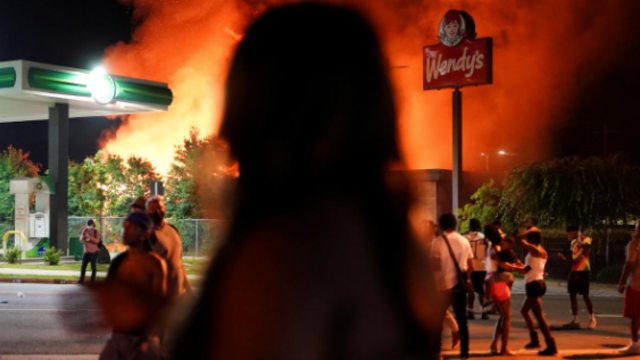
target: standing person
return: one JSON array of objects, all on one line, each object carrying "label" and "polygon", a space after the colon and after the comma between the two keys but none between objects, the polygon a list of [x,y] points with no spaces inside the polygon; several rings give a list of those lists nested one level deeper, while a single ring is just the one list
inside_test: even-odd
[{"label": "standing person", "polygon": [[624,316],[630,319],[631,344],[621,350],[621,353],[628,355],[635,354],[640,354],[639,329],[640,331],[640,222],[636,222],[635,230],[629,243],[626,248],[626,259],[622,274],[618,286],[618,291],[624,294]]},{"label": "standing person", "polygon": [[[442,231],[441,235],[435,238],[432,245],[432,254],[434,261],[434,266],[438,272],[438,278],[442,279],[442,289],[445,293],[445,297],[449,299],[452,306],[459,329],[460,343],[460,357],[466,359],[469,355],[469,336],[466,312],[467,308],[467,295],[472,286],[470,279],[470,275],[473,270],[473,254],[468,240],[456,231],[457,227],[457,219],[453,214],[445,213],[439,217],[439,226]],[[459,277],[460,272],[463,278]]]},{"label": "standing person", "polygon": [[[150,360],[163,359],[160,344],[160,332],[157,321],[163,301],[167,295],[167,267],[165,261],[159,256],[151,251],[149,240],[151,222],[148,216],[142,212],[134,212],[127,217],[123,224],[123,243],[128,246],[127,250],[116,257],[110,266],[107,278],[103,287],[96,288],[99,294],[102,288],[102,297],[98,298],[105,302],[108,298],[104,293],[118,293],[117,305],[111,302],[102,306],[107,324],[111,324],[113,328],[112,334],[100,355],[99,360],[116,360],[123,359]],[[144,302],[144,311],[130,309],[136,309],[140,302]],[[120,315],[128,318],[123,320]],[[141,315],[142,311],[148,315]]]},{"label": "standing person", "polygon": [[[491,273],[491,277],[487,282],[489,290],[489,294],[495,305],[499,315],[495,327],[492,340],[490,346],[490,353],[494,355],[499,354],[509,356],[514,355],[508,346],[511,322],[511,292],[510,288],[513,282],[513,276],[512,271],[523,271],[524,267],[519,264],[511,246],[510,238],[503,239],[498,228],[492,224],[485,227],[484,235],[488,238],[492,245],[490,252],[491,262],[495,264],[496,271]],[[502,340],[500,351],[498,353],[498,340]]]},{"label": "standing person", "polygon": [[530,334],[530,341],[524,348],[531,349],[540,347],[539,339],[531,317],[529,313],[531,310],[535,317],[539,327],[544,337],[547,348],[538,352],[539,355],[549,356],[557,354],[557,350],[555,341],[551,334],[548,324],[545,319],[542,307],[542,297],[546,291],[546,284],[544,280],[544,270],[548,257],[546,250],[542,246],[542,238],[540,230],[536,226],[531,226],[524,234],[526,238],[520,242],[527,253],[525,257],[525,285],[526,297],[523,303],[520,311],[524,319]]},{"label": "standing person", "polygon": [[488,316],[484,309],[485,300],[484,283],[487,274],[486,267],[487,258],[490,247],[489,242],[481,231],[481,225],[478,219],[472,218],[469,222],[469,232],[465,236],[469,241],[473,255],[473,271],[471,274],[471,279],[474,291],[469,293],[468,298],[468,319],[474,319],[473,306],[475,298],[474,293],[478,293],[478,300],[482,310],[481,319],[486,320]]},{"label": "standing person", "polygon": [[162,257],[167,262],[168,270],[168,293],[171,298],[176,298],[184,294],[187,290],[188,284],[182,260],[182,251],[183,253],[182,241],[179,233],[175,227],[165,221],[165,216],[166,210],[163,202],[160,196],[153,196],[146,201],[146,211],[151,219],[153,225],[152,228],[151,244],[153,251]]},{"label": "standing person", "polygon": [[588,329],[594,329],[597,324],[595,313],[592,302],[589,296],[590,282],[590,254],[592,238],[584,235],[579,231],[579,227],[575,225],[569,225],[567,228],[567,233],[570,245],[572,260],[571,267],[567,283],[567,290],[569,294],[572,314],[572,320],[561,327],[567,329],[580,329],[578,313],[578,306],[577,295],[582,294],[587,309],[590,315]]},{"label": "standing person", "polygon": [[[220,133],[228,142],[232,156],[238,161],[240,173],[234,192],[235,202],[228,233],[202,283],[200,298],[172,355],[177,359],[302,359],[435,358],[440,354],[413,307],[423,303],[432,308],[434,297],[413,302],[408,281],[408,260],[417,254],[408,216],[411,203],[405,174],[389,171],[391,164],[402,166],[397,140],[396,115],[388,71],[377,36],[368,21],[352,9],[313,2],[302,2],[269,9],[245,31],[232,60],[227,81],[225,108]],[[419,289],[430,288],[423,280]]]},{"label": "standing person", "polygon": [[97,261],[99,253],[100,233],[96,228],[94,220],[90,219],[82,229],[81,234],[81,240],[84,246],[84,250],[81,267],[81,271],[79,283],[84,283],[87,265],[91,264],[91,282],[95,281],[97,269]]}]

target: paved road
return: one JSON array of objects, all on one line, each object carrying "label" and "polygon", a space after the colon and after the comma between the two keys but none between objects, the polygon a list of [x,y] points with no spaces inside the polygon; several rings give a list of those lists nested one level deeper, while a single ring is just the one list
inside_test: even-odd
[{"label": "paved road", "polygon": [[[85,304],[77,304],[77,295],[65,295],[72,290],[79,291],[80,287],[76,285],[34,284],[14,283],[0,283],[0,354],[98,354],[102,348],[108,336],[108,331],[89,332],[82,334],[67,332],[62,324],[62,318],[68,319],[72,316],[89,316],[96,313],[95,307]],[[1,359],[8,358],[4,355]]]},{"label": "paved road", "polygon": [[[90,316],[96,312],[95,308],[78,300],[78,295],[68,294],[74,290],[78,291],[81,287],[74,285],[32,284],[18,283],[0,283],[0,360],[53,359],[87,360],[96,358],[108,336],[108,331],[89,332],[82,335],[65,330],[62,318]],[[593,300],[599,317],[599,324],[597,330],[559,331],[554,333],[563,357],[571,359],[586,359],[609,358],[614,356],[615,349],[628,343],[628,320],[621,317],[622,305],[622,297],[609,287],[595,288]],[[544,299],[544,307],[548,319],[557,324],[567,321],[570,317],[568,298],[562,288],[562,284],[550,283],[549,293]],[[536,358],[532,352],[522,351],[522,347],[528,340],[527,332],[518,310],[523,297],[518,283],[514,286],[513,325],[511,340],[511,349],[519,352],[518,359]],[[490,359],[487,354],[492,330],[496,316],[492,316],[492,320],[470,320],[471,338],[471,349],[474,356]],[[582,321],[586,323],[587,317],[582,303],[580,303]],[[445,352],[446,358],[455,358],[455,352]],[[449,344],[448,334],[444,335],[443,345]],[[18,296],[20,291],[24,296]],[[33,356],[39,354],[45,356]]]},{"label": "paved road", "polygon": [[[596,287],[592,297],[598,320],[598,327],[594,330],[585,329],[569,331],[553,331],[560,352],[559,357],[569,359],[599,359],[620,357],[617,353],[617,349],[628,344],[629,340],[629,320],[622,317],[623,297],[610,287]],[[523,350],[523,346],[529,341],[528,332],[519,310],[524,297],[522,287],[517,282],[514,288],[512,310],[512,330],[510,338],[510,348],[518,354],[518,359],[531,359],[546,358],[536,356],[534,351]],[[560,325],[570,319],[570,308],[568,296],[561,283],[551,283],[548,293],[543,299],[543,305],[547,320],[552,324]],[[488,351],[496,316],[491,316],[491,320],[470,320],[470,328],[471,338],[470,347],[473,357],[481,357],[485,359],[504,359],[504,357],[489,357]],[[586,326],[588,318],[583,302],[580,298],[579,307],[579,312],[581,323]],[[456,358],[458,351],[445,351],[445,358]],[[446,330],[443,340],[444,349],[451,342]],[[634,359],[640,359],[639,355]]]}]

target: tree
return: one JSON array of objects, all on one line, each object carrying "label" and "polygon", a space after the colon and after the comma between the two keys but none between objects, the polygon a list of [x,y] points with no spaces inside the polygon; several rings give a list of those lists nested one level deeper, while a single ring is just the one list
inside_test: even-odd
[{"label": "tree", "polygon": [[198,129],[192,128],[188,137],[184,139],[183,144],[177,147],[175,157],[168,174],[166,184],[167,202],[167,211],[169,215],[178,218],[202,218],[205,214],[215,217],[222,217],[224,212],[224,202],[221,190],[228,180],[235,178],[236,172],[234,165],[227,157],[228,150],[226,144],[217,138],[209,137],[200,139]]},{"label": "tree", "polygon": [[507,178],[500,202],[499,209],[504,219],[519,224],[528,217],[535,217],[542,226],[560,226],[569,223],[577,223],[587,226],[607,226],[620,221],[625,222],[631,216],[640,215],[639,207],[640,195],[637,185],[640,181],[640,168],[621,164],[617,158],[595,158],[581,159],[573,157],[531,164],[513,169]]},{"label": "tree", "polygon": [[17,177],[34,177],[38,176],[40,169],[40,165],[37,165],[29,159],[29,153],[19,149],[10,146],[5,150],[0,153],[0,230],[4,229],[8,227],[13,228],[13,221],[15,209],[13,195],[9,194],[9,184],[11,179]]},{"label": "tree", "polygon": [[458,209],[457,214],[460,221],[460,231],[464,233],[468,231],[470,219],[475,218],[479,220],[481,224],[489,224],[496,220],[498,215],[498,204],[499,206],[501,192],[499,188],[495,186],[495,182],[492,178],[489,182],[482,184],[470,198],[470,202],[464,205],[463,209]]},{"label": "tree", "polygon": [[99,151],[94,157],[89,157],[79,164],[70,162],[69,175],[69,213],[73,215],[87,215],[100,218],[104,216],[123,216],[128,213],[130,203],[137,197],[144,194],[150,181],[156,181],[161,178],[150,162],[139,157],[131,156],[125,162],[121,157],[104,153]]}]

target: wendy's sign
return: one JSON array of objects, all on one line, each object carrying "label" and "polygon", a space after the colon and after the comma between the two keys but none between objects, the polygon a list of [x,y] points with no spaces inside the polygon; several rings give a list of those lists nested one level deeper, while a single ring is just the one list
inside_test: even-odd
[{"label": "wendy's sign", "polygon": [[423,90],[447,88],[457,88],[465,86],[487,84],[492,83],[492,38],[475,38],[475,24],[470,15],[463,11],[449,10],[440,22],[439,31],[440,44],[423,47]]}]

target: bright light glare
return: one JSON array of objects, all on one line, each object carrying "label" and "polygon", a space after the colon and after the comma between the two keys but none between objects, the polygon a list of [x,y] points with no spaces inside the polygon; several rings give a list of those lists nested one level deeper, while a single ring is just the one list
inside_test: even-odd
[{"label": "bright light glare", "polygon": [[116,94],[116,85],[113,79],[106,71],[103,67],[97,67],[90,72],[87,83],[87,87],[90,91],[93,99],[98,103],[103,105],[112,102]]},{"label": "bright light glare", "polygon": [[507,152],[504,150],[499,150],[498,153],[500,155],[507,155]]}]

